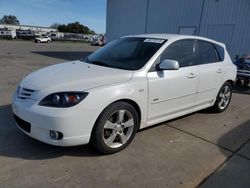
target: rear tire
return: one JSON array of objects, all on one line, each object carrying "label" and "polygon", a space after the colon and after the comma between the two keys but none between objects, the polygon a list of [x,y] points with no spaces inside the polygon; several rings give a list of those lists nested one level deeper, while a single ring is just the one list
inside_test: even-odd
[{"label": "rear tire", "polygon": [[92,132],[91,138],[91,142],[97,150],[104,154],[110,154],[118,152],[124,149],[130,144],[134,137],[138,129],[139,125],[139,118],[137,112],[134,107],[130,104],[125,102],[117,102],[108,106],[100,115],[98,119]]},{"label": "rear tire", "polygon": [[214,106],[211,108],[213,112],[219,113],[225,111],[229,105],[231,100],[232,94],[232,87],[231,83],[227,82],[225,83],[224,83],[219,92],[216,99]]}]

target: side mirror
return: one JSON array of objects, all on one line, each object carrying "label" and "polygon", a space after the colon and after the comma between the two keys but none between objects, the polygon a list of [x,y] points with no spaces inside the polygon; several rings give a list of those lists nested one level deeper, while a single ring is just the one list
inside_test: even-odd
[{"label": "side mirror", "polygon": [[178,61],[175,60],[165,59],[163,61],[162,60],[158,66],[158,69],[161,70],[177,70],[179,69],[179,65]]}]

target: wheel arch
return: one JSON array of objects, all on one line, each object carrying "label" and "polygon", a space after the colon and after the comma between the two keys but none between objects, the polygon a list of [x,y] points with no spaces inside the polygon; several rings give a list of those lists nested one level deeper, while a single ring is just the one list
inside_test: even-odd
[{"label": "wheel arch", "polygon": [[234,81],[229,79],[230,80],[228,80],[224,83],[228,83],[227,82],[231,84],[232,88],[234,84]]},{"label": "wheel arch", "polygon": [[121,99],[119,100],[118,100],[110,104],[112,104],[118,102],[125,102],[133,106],[137,112],[139,120],[139,124],[138,129],[140,128],[141,118],[141,111],[140,107],[137,102],[133,101],[135,100],[127,99]]},{"label": "wheel arch", "polygon": [[109,106],[115,103],[121,102],[125,102],[133,106],[135,109],[138,115],[139,120],[139,124],[138,128],[140,129],[141,119],[142,115],[141,113],[141,109],[138,103],[135,101],[131,99],[125,98],[121,98],[123,99],[118,99],[112,102],[104,108],[100,114],[99,115],[96,121],[97,121],[102,112]]},{"label": "wheel arch", "polygon": [[114,101],[105,107],[98,116],[91,131],[91,139],[93,134],[93,133],[95,130],[97,122],[102,112],[109,106],[115,103],[120,102],[125,102],[133,106],[135,109],[138,115],[139,123],[138,130],[140,129],[141,119],[141,109],[137,102],[134,102],[136,101],[129,99],[125,98],[123,99],[119,99]]}]

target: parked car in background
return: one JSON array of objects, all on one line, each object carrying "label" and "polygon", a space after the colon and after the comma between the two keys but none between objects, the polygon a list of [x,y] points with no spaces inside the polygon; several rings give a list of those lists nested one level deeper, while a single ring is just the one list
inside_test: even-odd
[{"label": "parked car in background", "polygon": [[40,43],[50,43],[51,42],[51,38],[47,36],[40,36],[35,38],[35,42]]},{"label": "parked car in background", "polygon": [[96,46],[104,46],[106,42],[106,38],[102,35],[99,36],[92,39],[91,45]]},{"label": "parked car in background", "polygon": [[209,39],[196,36],[161,34],[146,34],[142,35],[128,36],[111,42],[90,55],[84,60],[79,60],[50,66],[32,73],[23,79],[13,95],[12,108],[16,123],[23,132],[36,139],[49,144],[61,146],[71,146],[91,143],[101,152],[107,154],[118,152],[128,146],[138,130],[156,124],[206,108],[210,108],[215,112],[223,112],[229,105],[232,94],[232,86],[236,76],[236,67],[232,62],[224,44]]}]

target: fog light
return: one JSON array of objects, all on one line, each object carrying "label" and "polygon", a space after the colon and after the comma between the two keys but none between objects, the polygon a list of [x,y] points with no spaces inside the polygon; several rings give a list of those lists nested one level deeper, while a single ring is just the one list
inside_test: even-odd
[{"label": "fog light", "polygon": [[60,132],[52,130],[50,130],[50,137],[55,140],[58,140],[63,138],[63,134]]}]

